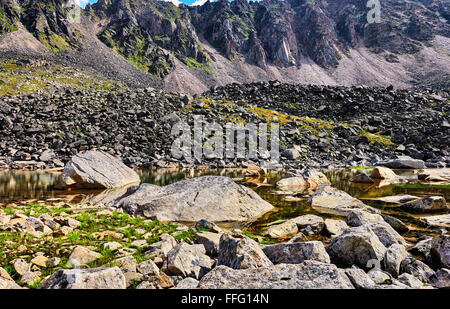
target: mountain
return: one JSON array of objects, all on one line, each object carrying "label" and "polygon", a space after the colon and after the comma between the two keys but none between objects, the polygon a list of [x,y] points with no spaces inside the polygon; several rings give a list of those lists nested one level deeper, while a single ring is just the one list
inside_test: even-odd
[{"label": "mountain", "polygon": [[2,0],[0,7],[0,49],[6,54],[17,54],[50,58],[57,61],[90,67],[107,77],[135,86],[150,86],[167,90],[199,93],[211,87],[230,83],[277,79],[284,82],[341,85],[362,84],[376,86],[393,85],[399,89],[423,85],[447,89],[450,72],[450,0],[380,0],[380,22],[369,23],[367,17],[371,9],[364,0],[265,0],[258,2],[243,0],[208,2],[201,6],[176,6],[169,2],[153,0],[100,0],[82,10],[78,20],[71,20],[71,14],[76,11],[71,0]]}]

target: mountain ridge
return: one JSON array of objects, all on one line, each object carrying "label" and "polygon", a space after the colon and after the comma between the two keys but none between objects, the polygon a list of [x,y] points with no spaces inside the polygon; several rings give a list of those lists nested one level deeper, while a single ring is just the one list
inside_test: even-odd
[{"label": "mountain ridge", "polygon": [[[68,17],[73,8],[68,0],[4,0],[1,5],[0,51],[15,53],[14,46],[5,46],[10,38],[20,39],[20,30],[28,32],[49,51],[37,54],[77,65],[83,63],[133,86],[150,86],[167,90],[197,93],[205,91],[211,87],[228,83],[278,79],[284,82],[341,85],[367,84],[373,86],[393,85],[401,89],[421,84],[446,86],[439,80],[431,83],[424,77],[450,74],[450,22],[449,1],[421,0],[404,1],[396,0],[381,0],[381,23],[367,24],[368,7],[364,1],[347,1],[327,0],[307,1],[301,0],[248,2],[244,0],[208,2],[201,6],[176,6],[171,3],[153,0],[101,0],[81,11],[79,22],[71,23]],[[104,72],[107,68],[113,72]]]}]

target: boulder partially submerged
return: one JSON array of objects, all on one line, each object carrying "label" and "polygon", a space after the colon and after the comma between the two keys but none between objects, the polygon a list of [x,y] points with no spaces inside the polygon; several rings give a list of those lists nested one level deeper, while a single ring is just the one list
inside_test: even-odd
[{"label": "boulder partially submerged", "polygon": [[123,187],[128,185],[140,183],[140,177],[134,170],[128,167],[119,159],[107,153],[98,151],[84,151],[74,156],[66,165],[58,180],[56,187],[61,189],[69,187],[73,187],[81,189],[109,189]]},{"label": "boulder partially submerged", "polygon": [[256,193],[250,189],[235,183],[230,177],[207,176],[190,179],[186,179],[176,183],[163,187],[147,184],[143,184],[133,193],[124,196],[116,201],[113,206],[121,208],[134,215],[140,215],[161,221],[196,222],[203,219],[215,222],[228,221],[244,221],[257,218],[270,211],[275,207],[265,201]]}]

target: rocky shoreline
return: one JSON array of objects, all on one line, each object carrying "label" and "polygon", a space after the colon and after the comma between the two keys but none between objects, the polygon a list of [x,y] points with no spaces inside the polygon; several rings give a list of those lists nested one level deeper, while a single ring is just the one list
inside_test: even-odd
[{"label": "rocky shoreline", "polygon": [[1,96],[0,101],[0,130],[2,137],[0,144],[0,168],[13,169],[37,169],[61,167],[75,154],[83,150],[98,149],[119,157],[129,166],[146,168],[151,167],[186,167],[203,165],[211,167],[246,167],[251,162],[263,167],[267,163],[263,160],[205,159],[200,162],[174,159],[170,150],[175,137],[170,135],[173,125],[181,121],[193,124],[193,115],[203,115],[205,123],[215,121],[220,124],[257,122],[280,123],[280,145],[282,153],[281,163],[284,168],[370,166],[400,156],[409,156],[414,159],[422,160],[427,167],[444,167],[450,165],[449,120],[450,107],[448,93],[419,92],[387,88],[312,86],[289,85],[276,82],[261,82],[245,85],[234,84],[213,89],[200,96],[191,96],[148,89],[131,89],[121,88],[105,90],[94,89],[84,90],[67,89],[49,94],[32,94],[21,96]]},{"label": "rocky shoreline", "polygon": [[[261,199],[256,193],[226,177],[209,176],[188,179],[163,187],[146,184],[136,185],[135,172],[113,157],[101,152],[87,151],[74,156],[65,167],[58,184],[62,188],[91,188],[111,189],[126,186],[123,194],[110,201],[93,205],[85,204],[72,205],[56,202],[47,204],[22,202],[8,205],[0,209],[0,239],[2,246],[0,253],[0,287],[8,289],[29,288],[54,289],[257,289],[429,289],[450,287],[450,239],[448,232],[450,225],[449,206],[443,197],[391,196],[387,202],[396,204],[405,211],[421,214],[425,224],[436,228],[437,234],[420,238],[416,243],[402,236],[409,231],[409,227],[401,221],[332,186],[324,174],[311,169],[289,173],[277,183],[277,188],[295,196],[309,196],[308,204],[319,213],[334,214],[333,219],[310,214],[268,224],[262,234],[254,234],[249,231],[219,227],[216,223],[232,220],[251,221],[272,210],[273,206]],[[379,167],[353,178],[354,182],[380,179],[390,182],[402,181],[400,177],[387,167]],[[419,173],[420,178],[441,183],[450,180],[450,173],[446,170],[430,172],[426,169]],[[265,171],[253,166],[248,169],[248,176]],[[435,217],[440,217],[440,223],[429,221]]]}]

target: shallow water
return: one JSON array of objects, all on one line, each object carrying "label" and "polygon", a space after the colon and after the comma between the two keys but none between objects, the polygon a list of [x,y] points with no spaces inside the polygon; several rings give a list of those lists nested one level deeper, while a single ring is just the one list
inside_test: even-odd
[{"label": "shallow water", "polygon": [[[237,182],[251,187],[264,199],[276,206],[276,210],[253,222],[244,224],[248,229],[258,232],[269,223],[282,219],[287,219],[305,214],[316,214],[326,218],[332,216],[321,214],[312,209],[307,202],[307,197],[301,197],[291,200],[284,195],[278,194],[274,185],[283,175],[282,173],[274,173],[265,178],[255,179],[245,179],[245,170],[239,169],[222,169],[218,170],[210,169],[174,170],[165,169],[163,170],[139,170],[142,182],[165,186],[183,179],[208,175],[218,175],[231,177]],[[56,171],[0,171],[0,204],[46,201],[61,201],[72,203],[101,200],[110,194],[101,191],[89,190],[78,191],[74,190],[64,191],[52,189],[60,173]],[[412,184],[398,184],[382,186],[350,183],[349,179],[357,172],[348,170],[334,170],[326,173],[333,186],[348,193],[353,196],[363,200],[364,202],[400,219],[409,225],[412,230],[409,234],[404,236],[413,238],[426,234],[432,234],[437,232],[426,229],[417,219],[419,215],[403,212],[392,206],[373,201],[373,198],[403,194],[407,194],[419,196],[430,195],[440,195],[450,200],[450,186],[421,184],[411,179]],[[414,179],[414,171],[395,171],[399,175]]]}]

